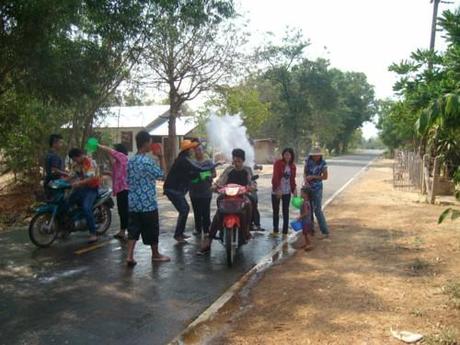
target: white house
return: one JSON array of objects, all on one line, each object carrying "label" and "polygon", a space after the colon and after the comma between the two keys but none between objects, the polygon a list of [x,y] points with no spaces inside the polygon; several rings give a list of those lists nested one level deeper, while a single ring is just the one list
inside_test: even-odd
[{"label": "white house", "polygon": [[[168,132],[169,105],[153,105],[151,106],[129,106],[111,107],[101,110],[104,114],[94,126],[97,131],[103,132],[109,135],[113,143],[121,142],[127,147],[129,152],[136,152],[135,141],[135,135],[142,130],[147,130],[152,137],[154,142],[161,143],[164,148],[167,142]],[[179,140],[188,135],[197,127],[196,120],[191,116],[182,116],[176,119],[176,133]]]}]

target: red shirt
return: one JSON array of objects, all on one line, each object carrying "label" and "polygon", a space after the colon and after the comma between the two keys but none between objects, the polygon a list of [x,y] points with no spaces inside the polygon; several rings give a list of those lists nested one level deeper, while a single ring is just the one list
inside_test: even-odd
[{"label": "red shirt", "polygon": [[[276,161],[273,168],[272,185],[272,191],[274,192],[280,187],[282,178],[285,170],[286,165],[285,160],[281,159]],[[292,192],[293,194],[296,189],[296,166],[293,162],[289,165],[291,172],[290,176],[290,180],[291,194]]]}]

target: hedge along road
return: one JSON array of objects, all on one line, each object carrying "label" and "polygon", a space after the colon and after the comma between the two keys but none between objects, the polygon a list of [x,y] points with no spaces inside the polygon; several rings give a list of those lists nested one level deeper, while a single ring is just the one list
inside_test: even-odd
[{"label": "hedge along road", "polygon": [[[98,245],[92,247],[86,244],[87,233],[73,233],[68,240],[54,243],[50,249],[39,249],[29,242],[27,231],[11,231],[0,235],[0,287],[1,291],[0,308],[0,344],[164,344],[171,340],[253,266],[283,240],[269,236],[272,227],[270,190],[271,168],[259,178],[259,207],[263,225],[268,231],[256,233],[253,240],[239,250],[234,267],[227,268],[223,247],[215,241],[211,256],[201,257],[194,255],[200,244],[200,239],[192,237],[188,245],[177,245],[172,238],[176,214],[169,201],[161,196],[159,202],[161,225],[160,250],[173,259],[170,263],[151,263],[149,248],[139,243],[136,252],[137,267],[128,270],[125,265],[126,245],[110,237],[118,228],[118,217],[115,209],[113,213],[114,223],[109,235],[102,239]],[[379,152],[363,152],[328,160],[330,179],[325,183],[324,202],[330,197],[377,156]],[[193,218],[190,214],[187,233],[193,230]],[[302,167],[298,166],[298,180],[300,184]]]}]

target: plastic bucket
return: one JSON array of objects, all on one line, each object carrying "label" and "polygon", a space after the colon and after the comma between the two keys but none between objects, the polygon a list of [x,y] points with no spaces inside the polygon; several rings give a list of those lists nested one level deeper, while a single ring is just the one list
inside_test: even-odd
[{"label": "plastic bucket", "polygon": [[304,201],[302,197],[293,197],[291,203],[291,205],[295,208],[300,209],[302,206]]},{"label": "plastic bucket", "polygon": [[85,146],[85,151],[86,149],[87,153],[92,153],[96,151],[97,151],[98,147],[99,144],[97,139],[95,138],[89,138]]},{"label": "plastic bucket", "polygon": [[290,224],[293,230],[297,232],[302,230],[303,228],[303,222],[300,220],[295,220],[290,223]]},{"label": "plastic bucket", "polygon": [[151,151],[153,155],[158,156],[163,152],[162,145],[163,144],[157,143],[152,143],[151,146]]},{"label": "plastic bucket", "polygon": [[200,179],[203,181],[212,176],[211,173],[211,171],[203,171],[205,172],[201,172],[200,175]]}]

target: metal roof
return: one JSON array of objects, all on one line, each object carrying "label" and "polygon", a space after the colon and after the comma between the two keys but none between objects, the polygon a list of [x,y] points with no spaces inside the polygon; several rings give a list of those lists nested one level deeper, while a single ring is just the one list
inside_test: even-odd
[{"label": "metal roof", "polygon": [[[176,119],[176,135],[181,136],[185,136],[197,127],[197,123],[194,117],[188,116],[189,117],[180,117]],[[163,122],[158,124],[159,125],[155,124],[154,128],[149,131],[149,134],[153,136],[168,136],[168,121],[165,117]]]},{"label": "metal roof", "polygon": [[162,115],[167,115],[169,109],[169,105],[153,105],[151,106],[125,106],[111,107],[103,109],[104,115],[94,126],[100,128],[125,128],[134,127],[147,128],[154,121]]}]

